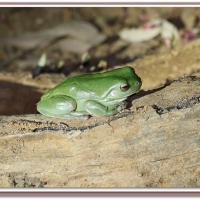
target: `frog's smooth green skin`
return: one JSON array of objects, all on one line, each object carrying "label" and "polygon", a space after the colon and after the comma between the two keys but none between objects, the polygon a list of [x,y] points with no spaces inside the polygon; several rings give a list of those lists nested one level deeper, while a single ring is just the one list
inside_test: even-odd
[{"label": "frog's smooth green skin", "polygon": [[127,97],[139,91],[142,84],[141,79],[137,75],[132,67],[126,66],[127,67],[120,68],[110,71],[102,73],[90,74],[83,74],[68,78],[64,80],[59,84],[55,87],[43,95],[37,105],[37,110],[42,114],[47,116],[66,119],[67,118],[80,118],[87,119],[90,115],[99,116],[110,116],[116,114],[120,111],[126,107],[126,101]]}]

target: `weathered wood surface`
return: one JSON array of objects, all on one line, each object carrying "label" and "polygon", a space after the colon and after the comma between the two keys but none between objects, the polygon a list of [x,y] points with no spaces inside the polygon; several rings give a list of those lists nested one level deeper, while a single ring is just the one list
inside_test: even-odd
[{"label": "weathered wood surface", "polygon": [[194,76],[180,79],[172,83],[167,86],[156,90],[145,92],[141,92],[129,99],[129,108],[115,116],[107,118],[103,118],[93,117],[88,120],[64,120],[49,118],[39,115],[0,116],[0,187],[200,187],[200,181],[200,77]]}]

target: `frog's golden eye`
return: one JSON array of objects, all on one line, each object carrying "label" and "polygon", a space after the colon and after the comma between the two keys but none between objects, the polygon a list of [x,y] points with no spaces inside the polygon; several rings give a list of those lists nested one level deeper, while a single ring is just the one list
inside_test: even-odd
[{"label": "frog's golden eye", "polygon": [[127,91],[130,87],[128,84],[124,84],[120,86],[120,90],[123,92]]}]

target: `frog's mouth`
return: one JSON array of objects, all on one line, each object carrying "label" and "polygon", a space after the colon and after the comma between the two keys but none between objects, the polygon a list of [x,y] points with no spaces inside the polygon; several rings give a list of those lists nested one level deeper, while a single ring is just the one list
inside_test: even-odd
[{"label": "frog's mouth", "polygon": [[141,90],[139,89],[137,90],[133,93],[129,96],[131,96],[135,95]]}]

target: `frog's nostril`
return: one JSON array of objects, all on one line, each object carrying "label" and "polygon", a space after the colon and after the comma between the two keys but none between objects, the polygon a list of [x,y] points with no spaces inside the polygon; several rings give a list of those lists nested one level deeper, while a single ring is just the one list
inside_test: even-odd
[{"label": "frog's nostril", "polygon": [[141,81],[137,81],[135,84],[137,85],[135,86],[141,87],[142,83]]},{"label": "frog's nostril", "polygon": [[140,85],[140,82],[136,82],[136,85]]}]

